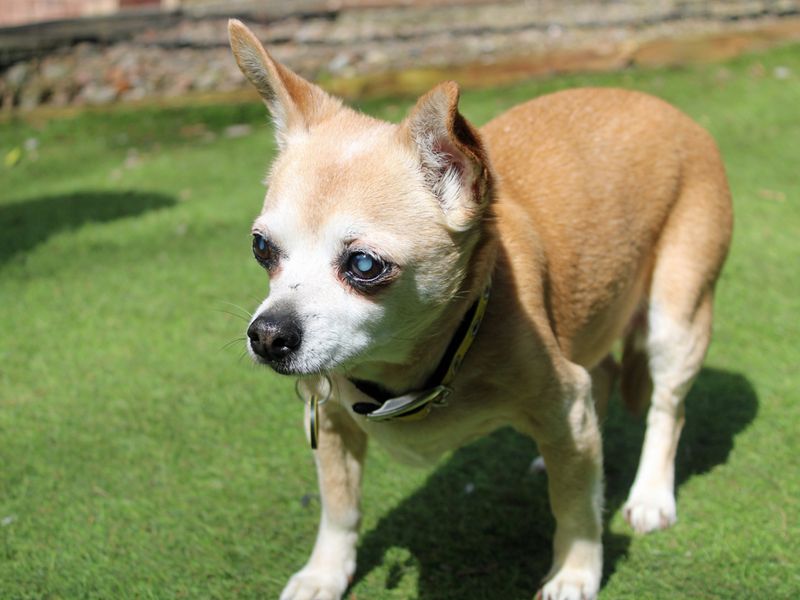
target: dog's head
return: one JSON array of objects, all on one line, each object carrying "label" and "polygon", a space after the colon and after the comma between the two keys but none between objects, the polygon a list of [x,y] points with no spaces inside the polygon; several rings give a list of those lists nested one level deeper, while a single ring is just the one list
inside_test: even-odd
[{"label": "dog's head", "polygon": [[470,270],[471,256],[480,236],[490,196],[491,174],[478,133],[458,112],[458,86],[444,82],[422,97],[400,126],[380,121],[354,111],[272,59],[248,28],[234,19],[228,24],[232,49],[241,70],[260,93],[273,118],[280,151],[269,172],[263,209],[253,226],[253,251],[256,259],[270,274],[270,291],[250,322],[247,345],[252,357],[282,373],[305,374],[348,369],[366,362],[403,364],[423,337],[436,334],[436,320],[462,289]]}]

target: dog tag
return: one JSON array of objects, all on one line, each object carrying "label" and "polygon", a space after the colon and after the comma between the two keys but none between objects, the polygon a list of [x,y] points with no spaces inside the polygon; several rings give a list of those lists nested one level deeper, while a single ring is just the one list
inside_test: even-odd
[{"label": "dog tag", "polygon": [[[321,374],[327,383],[327,389],[323,398],[315,392],[311,394],[308,400],[308,413],[310,446],[313,450],[317,449],[319,434],[319,407],[330,399],[332,393],[333,387],[332,381],[328,375]],[[301,381],[299,378],[295,383],[295,391],[298,397],[302,402],[306,403],[305,397],[300,388]]]},{"label": "dog tag", "polygon": [[309,401],[309,427],[310,443],[312,450],[316,450],[317,446],[319,431],[319,404],[317,395],[312,395]]}]

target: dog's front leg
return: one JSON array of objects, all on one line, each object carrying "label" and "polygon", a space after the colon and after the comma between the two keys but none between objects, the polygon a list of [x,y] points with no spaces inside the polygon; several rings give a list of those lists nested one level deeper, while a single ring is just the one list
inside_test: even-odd
[{"label": "dog's front leg", "polygon": [[534,434],[547,467],[549,498],[556,521],[553,566],[539,595],[543,600],[596,599],[602,572],[602,501],[603,493],[602,470],[602,444],[591,391],[591,382],[588,373],[581,367],[569,364],[562,370],[566,373],[560,377],[560,400],[553,398],[548,410],[537,414]]},{"label": "dog's front leg", "polygon": [[321,498],[321,518],[317,537],[313,551],[306,565],[292,577],[281,594],[280,600],[339,600],[344,593],[355,571],[356,561],[356,548],[360,515],[359,505],[362,471],[367,445],[366,436],[352,421],[342,408],[332,400],[320,406],[320,421],[318,447],[315,454]]}]

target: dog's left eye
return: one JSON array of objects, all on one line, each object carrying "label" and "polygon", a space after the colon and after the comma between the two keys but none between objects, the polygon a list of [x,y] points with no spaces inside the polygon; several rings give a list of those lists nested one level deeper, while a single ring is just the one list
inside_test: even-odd
[{"label": "dog's left eye", "polygon": [[359,280],[364,281],[372,281],[384,273],[386,266],[384,262],[377,258],[363,252],[357,252],[350,255],[347,262],[347,269],[350,274]]},{"label": "dog's left eye", "polygon": [[273,259],[273,250],[270,243],[262,236],[256,233],[257,234],[253,234],[253,241],[252,245],[254,254],[257,260],[263,264],[267,265],[271,263]]}]

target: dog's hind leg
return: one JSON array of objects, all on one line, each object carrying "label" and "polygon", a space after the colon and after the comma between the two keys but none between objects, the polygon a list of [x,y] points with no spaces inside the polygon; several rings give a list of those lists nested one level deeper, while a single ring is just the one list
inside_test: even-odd
[{"label": "dog's hind leg", "polygon": [[[710,340],[712,319],[714,286],[729,248],[732,226],[732,206],[723,166],[716,147],[708,134],[698,128],[685,131],[686,140],[677,200],[671,210],[657,243],[649,291],[646,298],[646,320],[633,335],[641,335],[626,365],[623,358],[623,397],[628,396],[629,404],[638,404],[642,399],[634,397],[652,388],[646,431],[638,470],[624,509],[625,518],[638,533],[667,527],[677,520],[674,493],[676,452],[684,418],[684,399],[701,366]],[[649,379],[643,371],[643,356],[646,356]]]},{"label": "dog's hind leg", "polygon": [[684,399],[701,366],[709,342],[712,310],[712,293],[708,291],[691,315],[681,315],[657,303],[650,307],[647,340],[647,347],[653,391],[648,411],[646,432],[637,474],[624,509],[625,518],[636,532],[643,533],[671,526],[677,518],[674,494],[675,456],[684,420]]},{"label": "dog's hind leg", "polygon": [[356,548],[360,515],[361,478],[367,443],[366,435],[356,426],[342,408],[333,401],[320,406],[320,422],[318,448],[315,454],[322,505],[321,518],[317,537],[313,551],[306,565],[291,578],[280,596],[280,600],[339,600],[347,589],[356,567]]},{"label": "dog's hind leg", "polygon": [[[660,240],[647,301],[646,324],[632,335],[640,337],[632,353],[627,365],[623,362],[623,382],[628,378],[628,385],[623,384],[623,394],[640,393],[652,389],[645,436],[638,470],[624,509],[625,518],[636,532],[643,533],[671,526],[677,519],[674,494],[676,450],[684,420],[684,399],[702,364],[711,336],[714,284],[727,251],[731,225],[730,206],[726,188],[700,184],[682,195]],[[644,355],[650,376],[632,373],[632,367],[642,368]],[[629,397],[629,403],[636,404],[639,399]]]}]

